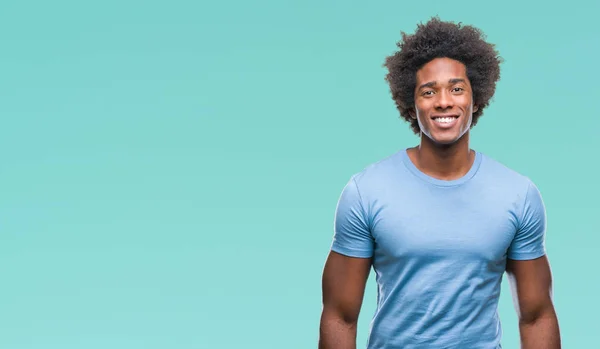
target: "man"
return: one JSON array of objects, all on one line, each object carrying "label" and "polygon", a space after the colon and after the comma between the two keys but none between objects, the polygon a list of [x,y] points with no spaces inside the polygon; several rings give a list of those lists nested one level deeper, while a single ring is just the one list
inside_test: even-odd
[{"label": "man", "polygon": [[500,73],[501,60],[492,44],[486,43],[479,29],[433,18],[411,35],[402,34],[404,40],[397,44],[400,50],[386,59],[387,75],[393,98],[401,115],[421,137],[418,147],[405,149],[367,167],[352,177],[343,190],[336,209],[334,239],[323,272],[323,308],[320,326],[319,349],[356,349],[357,322],[370,269],[374,268],[377,285],[377,309],[372,321],[368,344],[368,349],[451,349],[486,349],[501,348],[501,327],[497,311],[503,273],[507,273],[514,292],[522,349],[556,349],[561,347],[558,323],[551,297],[551,273],[544,246],[546,223],[545,209],[539,190],[528,178],[513,171],[481,153],[469,148],[469,134],[493,96]]}]

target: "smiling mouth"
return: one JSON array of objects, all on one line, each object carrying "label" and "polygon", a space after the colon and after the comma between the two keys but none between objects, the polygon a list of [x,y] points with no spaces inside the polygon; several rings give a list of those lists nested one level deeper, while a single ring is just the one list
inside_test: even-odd
[{"label": "smiling mouth", "polygon": [[433,116],[432,119],[436,122],[442,124],[449,124],[453,122],[460,117],[457,115],[446,115],[444,116]]}]

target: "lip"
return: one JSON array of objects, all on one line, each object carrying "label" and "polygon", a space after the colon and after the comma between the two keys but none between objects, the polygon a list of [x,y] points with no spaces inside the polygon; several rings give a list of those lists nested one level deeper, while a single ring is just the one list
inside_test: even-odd
[{"label": "lip", "polygon": [[[460,119],[460,115],[456,114],[443,114],[439,115],[435,115],[431,116],[431,119],[434,125],[438,128],[443,129],[447,129],[451,128],[457,124],[459,119]],[[434,120],[437,118],[442,118],[445,117],[452,117],[453,121],[445,123],[441,123],[437,121]]]}]

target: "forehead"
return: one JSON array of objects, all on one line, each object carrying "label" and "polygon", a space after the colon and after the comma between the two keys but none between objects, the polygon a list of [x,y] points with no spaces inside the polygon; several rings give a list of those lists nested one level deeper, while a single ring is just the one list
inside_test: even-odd
[{"label": "forehead", "polygon": [[459,61],[448,58],[436,58],[426,64],[417,71],[417,82],[424,83],[431,81],[439,81],[441,80],[446,81],[455,78],[461,78],[466,79],[466,66]]}]

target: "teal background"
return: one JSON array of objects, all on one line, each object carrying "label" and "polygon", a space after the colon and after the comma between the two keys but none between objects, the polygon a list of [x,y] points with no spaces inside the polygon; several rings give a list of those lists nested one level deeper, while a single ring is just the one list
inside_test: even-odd
[{"label": "teal background", "polygon": [[[565,348],[589,348],[597,339],[599,282],[595,254],[598,250],[598,111],[598,2],[571,1],[558,3],[514,1],[491,3],[476,2],[326,1],[90,1],[4,1],[0,7],[0,159],[0,349],[316,348],[321,307],[320,275],[331,241],[335,204],[347,179],[367,165],[419,141],[397,114],[384,80],[383,59],[394,51],[401,31],[410,32],[433,15],[479,26],[498,47],[505,62],[495,98],[472,133],[472,146],[535,180],[545,199],[549,225],[547,245],[555,279],[555,299]],[[518,348],[518,327],[506,281],[500,303],[505,348]],[[374,278],[370,278],[359,325],[358,345],[363,349],[375,303]]]}]

